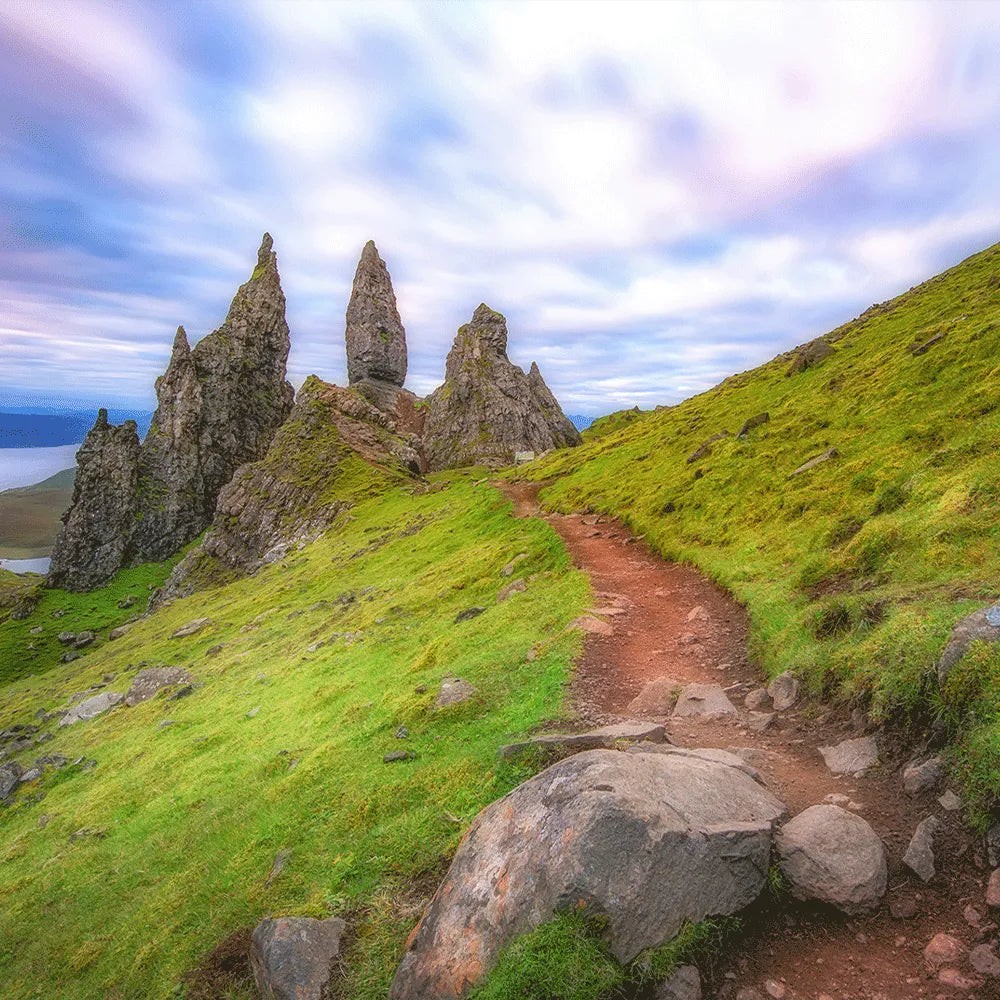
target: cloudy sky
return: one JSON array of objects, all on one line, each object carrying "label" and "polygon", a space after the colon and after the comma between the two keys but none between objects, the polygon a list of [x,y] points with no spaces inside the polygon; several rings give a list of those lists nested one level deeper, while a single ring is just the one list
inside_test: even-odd
[{"label": "cloudy sky", "polygon": [[235,287],[249,275],[263,230],[275,236],[293,341],[289,375],[297,385],[310,371],[342,383],[344,315],[357,256],[365,240],[374,237],[393,277],[410,349],[409,387],[421,394],[437,385],[454,332],[481,300],[508,315],[512,361],[537,362],[568,412],[590,414],[675,401],[821,333],[1000,238],[1000,6],[992,4],[790,3],[343,3],[270,0],[167,2],[0,0],[0,403],[152,405],[152,381],[165,365],[176,324],[195,340],[221,323]]}]

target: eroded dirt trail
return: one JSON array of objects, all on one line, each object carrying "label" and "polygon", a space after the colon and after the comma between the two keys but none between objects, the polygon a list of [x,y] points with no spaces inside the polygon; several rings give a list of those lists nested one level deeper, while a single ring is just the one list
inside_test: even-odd
[{"label": "eroded dirt trail", "polygon": [[[707,971],[706,999],[733,1000],[743,990],[740,1000],[910,1000],[921,998],[999,1000],[1000,980],[984,980],[965,961],[954,963],[964,982],[944,983],[924,962],[923,949],[937,932],[952,934],[968,948],[997,937],[984,903],[987,865],[957,812],[944,811],[935,799],[943,789],[913,799],[904,794],[899,770],[906,760],[893,754],[891,738],[879,739],[881,761],[863,776],[839,777],[828,770],[818,748],[870,733],[862,721],[802,700],[777,715],[764,733],[751,729],[743,697],[764,682],[747,659],[747,621],[744,609],[693,568],[663,562],[615,520],[594,515],[539,515],[536,484],[515,483],[501,486],[514,501],[516,516],[544,516],[563,539],[577,566],[589,574],[595,594],[593,628],[574,678],[571,695],[582,724],[600,724],[626,718],[666,721],[670,741],[682,747],[717,747],[738,752],[754,766],[792,814],[828,799],[865,817],[885,843],[889,854],[889,892],[881,909],[873,916],[855,919],[788,901],[763,902],[745,915],[740,942]],[[723,719],[677,718],[629,705],[648,683],[664,676],[683,683],[720,684],[739,712]],[[933,812],[944,824],[934,843],[939,873],[926,885],[902,865],[901,858],[918,823]]]}]

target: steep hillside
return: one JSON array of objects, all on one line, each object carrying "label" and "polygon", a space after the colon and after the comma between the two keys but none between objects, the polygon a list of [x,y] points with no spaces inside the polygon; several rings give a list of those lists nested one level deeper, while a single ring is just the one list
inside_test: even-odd
[{"label": "steep hillside", "polygon": [[[482,806],[509,790],[519,773],[497,762],[497,746],[562,712],[564,685],[581,636],[565,627],[587,605],[587,580],[571,569],[559,540],[543,522],[512,519],[509,502],[482,481],[480,469],[377,490],[319,540],[239,580],[179,600],[72,662],[0,688],[0,728],[39,726],[7,735],[7,749],[37,742],[13,755],[27,768],[42,755],[49,761],[39,779],[22,784],[0,813],[0,955],[4,998],[122,999],[201,995],[229,954],[246,954],[246,931],[267,913],[349,916],[352,929],[341,996],[384,997],[407,934],[465,828]],[[194,675],[190,686],[167,687],[149,701],[64,728],[51,713],[98,691],[126,692],[141,667],[178,666]],[[439,686],[446,676],[459,676],[477,689],[470,701],[435,711]],[[524,552],[517,569],[527,588],[499,603],[498,592],[511,582],[502,567]],[[72,596],[49,590],[45,601],[102,600],[103,591]],[[231,982],[210,995],[253,997],[252,990]],[[61,608],[47,603],[37,620],[47,625]],[[384,756],[400,751],[405,759],[383,763]],[[197,618],[189,636],[173,635]]]},{"label": "steep hillside", "polygon": [[943,716],[955,729],[965,778],[984,804],[1000,790],[1000,703],[1000,651],[996,645],[970,655],[939,694],[933,669],[955,621],[996,597],[1000,570],[1000,456],[1000,247],[992,247],[896,299],[881,304],[822,339],[672,408],[628,418],[628,413],[594,423],[582,448],[554,455],[523,474],[552,483],[541,497],[554,510],[589,508],[620,515],[662,555],[695,563],[746,603],[751,616],[755,654],[771,674],[791,667],[817,690],[836,690],[882,717],[897,713]]}]

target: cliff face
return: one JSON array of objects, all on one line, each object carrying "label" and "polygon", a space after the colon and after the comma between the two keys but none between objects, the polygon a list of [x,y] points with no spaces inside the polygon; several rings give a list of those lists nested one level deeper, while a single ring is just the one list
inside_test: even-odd
[{"label": "cliff face", "polygon": [[127,421],[119,426],[109,424],[106,410],[101,408],[96,422],[77,454],[77,469],[71,506],[63,518],[63,525],[52,555],[49,577],[50,585],[76,590],[86,590],[104,583],[121,566],[135,520],[140,443],[135,422]]},{"label": "cliff face", "polygon": [[[261,458],[292,407],[293,390],[284,377],[290,342],[283,295],[270,236],[265,234],[251,278],[238,289],[223,325],[190,350],[183,327],[177,330],[169,365],[156,384],[158,406],[142,447],[124,448],[120,434],[111,433],[100,420],[78,456],[82,473],[86,462],[96,473],[78,475],[73,501],[54,549],[50,584],[82,591],[106,582],[120,567],[170,557],[211,523],[219,493],[240,465]],[[112,470],[110,482],[101,481],[100,468]]]},{"label": "cliff face", "polygon": [[447,358],[445,383],[427,398],[424,447],[429,469],[436,470],[473,464],[510,465],[518,451],[540,452],[580,443],[580,435],[563,413],[534,363],[528,376],[507,358],[507,329],[505,317],[481,303],[469,323],[460,328]]}]

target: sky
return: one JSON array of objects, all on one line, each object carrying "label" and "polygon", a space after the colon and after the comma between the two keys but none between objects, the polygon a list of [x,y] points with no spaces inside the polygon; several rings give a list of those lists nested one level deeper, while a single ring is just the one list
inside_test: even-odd
[{"label": "sky", "polygon": [[178,323],[196,340],[222,323],[231,297],[253,268],[262,232],[273,233],[292,336],[289,377],[296,386],[310,373],[345,384],[344,315],[359,251],[373,237],[392,275],[409,349],[408,387],[422,395],[440,383],[454,333],[482,300],[508,317],[510,358],[525,368],[535,360],[567,412],[591,415],[678,401],[818,335],[1000,239],[1000,5],[989,3],[401,3],[264,0],[129,3],[125,0],[0,0],[0,405],[154,406],[153,380],[164,369]]}]

